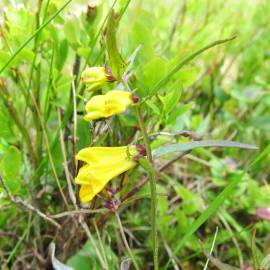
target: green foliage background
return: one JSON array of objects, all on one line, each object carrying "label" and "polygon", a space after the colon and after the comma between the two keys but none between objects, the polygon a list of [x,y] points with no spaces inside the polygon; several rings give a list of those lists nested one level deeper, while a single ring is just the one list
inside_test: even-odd
[{"label": "green foliage background", "polygon": [[[231,140],[257,145],[261,151],[269,144],[270,118],[270,72],[270,54],[269,1],[233,0],[209,0],[163,1],[117,0],[113,6],[120,18],[116,35],[118,47],[125,62],[133,57],[131,85],[143,102],[143,112],[149,133],[162,132],[178,133],[184,130],[191,131],[204,139]],[[18,196],[49,215],[68,211],[60,195],[56,180],[57,175],[64,193],[68,194],[61,141],[64,143],[71,176],[75,176],[76,170],[72,165],[75,152],[95,141],[95,145],[126,145],[138,138],[135,112],[132,108],[126,113],[100,123],[88,124],[83,120],[84,102],[93,94],[86,92],[80,80],[80,74],[86,66],[99,66],[110,65],[106,44],[105,19],[113,5],[113,1],[101,1],[94,10],[86,8],[90,1],[72,0],[59,15],[32,39],[0,74],[0,173],[13,196]],[[158,180],[158,192],[167,196],[158,196],[159,215],[158,224],[160,269],[164,269],[172,254],[176,255],[169,269],[176,269],[176,263],[184,269],[202,269],[207,259],[205,252],[209,252],[217,226],[219,228],[213,255],[219,262],[213,260],[209,267],[222,269],[224,263],[240,268],[249,263],[258,268],[265,256],[270,253],[269,221],[257,218],[255,214],[257,208],[270,206],[269,159],[267,155],[249,170],[245,170],[255,157],[257,153],[233,148],[201,148],[193,151],[163,171]],[[77,269],[102,269],[91,244],[80,227],[69,216],[59,219],[62,229],[57,229],[31,212],[23,210],[9,200],[2,185],[0,191],[0,259],[5,269],[47,269],[51,259],[48,255],[48,247],[51,241],[56,242],[56,258]],[[0,68],[4,67],[11,57],[38,28],[66,3],[62,0],[32,1],[11,1],[3,0],[0,4]],[[132,251],[142,269],[152,269],[149,187],[145,185],[119,212]],[[113,215],[103,223],[104,212],[93,215],[84,215],[92,232],[94,241],[104,249],[110,269],[118,269],[125,258],[129,257],[121,241],[118,225]],[[244,171],[244,176],[241,181],[217,211],[185,241],[179,251],[177,247],[196,219],[228,184]],[[236,39],[206,51],[174,74],[161,88],[156,87],[161,79],[186,56],[211,43],[235,35]],[[146,175],[141,167],[131,172],[120,196],[126,194]],[[191,139],[176,136],[159,135],[151,144],[153,149],[169,142],[185,142]],[[172,154],[156,160],[156,166],[160,167],[177,155]],[[107,90],[123,86],[116,83],[105,88]],[[108,132],[100,134],[100,128],[109,126]],[[76,93],[76,109],[74,103],[72,83]],[[119,186],[119,179],[112,182],[112,187]],[[74,135],[78,138],[77,145],[72,144]],[[77,125],[74,125],[74,115],[77,115]],[[98,222],[96,231],[93,222]]]}]

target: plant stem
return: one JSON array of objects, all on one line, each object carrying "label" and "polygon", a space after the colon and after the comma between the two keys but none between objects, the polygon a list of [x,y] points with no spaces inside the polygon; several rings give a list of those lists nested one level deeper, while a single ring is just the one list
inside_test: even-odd
[{"label": "plant stem", "polygon": [[[158,265],[158,249],[157,228],[157,204],[156,183],[156,179],[154,174],[153,171],[149,171],[150,188],[151,192],[151,224],[153,248],[153,252],[154,270],[158,270],[159,266]],[[136,113],[139,124],[142,134],[146,150],[147,156],[147,158],[150,164],[153,162],[152,154],[151,149],[150,143],[145,125],[144,126],[144,121],[140,110],[140,106],[139,103],[136,107]]]}]

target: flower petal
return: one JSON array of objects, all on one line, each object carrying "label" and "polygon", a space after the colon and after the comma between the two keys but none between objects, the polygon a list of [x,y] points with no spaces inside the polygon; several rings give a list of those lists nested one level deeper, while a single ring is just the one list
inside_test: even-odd
[{"label": "flower petal", "polygon": [[136,146],[123,146],[121,147],[91,147],[85,148],[79,151],[80,152],[76,155],[76,159],[79,160],[83,161],[89,164],[98,162],[104,164],[110,163],[114,160],[128,159],[130,154],[130,158],[134,157],[138,152],[137,151]]},{"label": "flower petal", "polygon": [[87,114],[84,119],[88,121],[100,118],[106,118],[116,114],[121,113],[125,111],[129,105],[133,103],[132,99],[132,95],[130,92],[117,90],[113,90],[111,91],[110,91],[104,95],[98,95],[91,98],[86,105],[86,110]]},{"label": "flower petal", "polygon": [[[75,183],[83,185],[81,186],[86,188],[84,189],[81,188],[80,195],[81,201],[84,203],[89,201],[105,187],[110,180],[126,171],[135,167],[137,163],[135,161],[127,160],[121,160],[110,164],[106,166],[96,166],[86,165],[81,168],[77,177],[75,179]],[[89,192],[89,197],[87,193],[87,192]]]},{"label": "flower petal", "polygon": [[96,194],[94,194],[92,189],[91,185],[82,185],[80,189],[79,195],[80,197],[81,202],[84,204],[85,204],[91,201]]}]

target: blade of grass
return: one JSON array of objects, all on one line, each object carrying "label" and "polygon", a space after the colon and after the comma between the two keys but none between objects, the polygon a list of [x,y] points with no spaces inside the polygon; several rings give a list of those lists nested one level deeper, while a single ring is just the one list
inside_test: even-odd
[{"label": "blade of grass", "polygon": [[120,219],[119,215],[116,211],[114,212],[118,223],[119,228],[123,242],[128,253],[131,258],[133,263],[136,270],[139,270],[140,269],[134,256],[128,244],[127,240],[125,236],[124,230]]},{"label": "blade of grass", "polygon": [[[235,176],[234,178],[229,184],[214,200],[208,207],[206,210],[201,213],[201,214],[195,221],[180,241],[177,246],[173,253],[172,257],[176,255],[183,246],[188,240],[191,235],[195,233],[200,226],[213,214],[215,213],[218,208],[232,193],[236,186],[241,180],[245,173],[243,172],[240,174]],[[164,269],[167,270],[170,265],[172,260],[170,258],[166,265]]]},{"label": "blade of grass", "polygon": [[156,94],[158,90],[168,82],[172,76],[184,66],[187,64],[199,55],[211,48],[230,41],[236,38],[236,36],[233,36],[233,37],[221,40],[216,41],[198,50],[189,56],[186,57],[180,62],[166,75],[154,86],[151,92],[151,94]]},{"label": "blade of grass", "polygon": [[[211,248],[209,254],[211,256],[213,252],[216,241],[217,236],[218,232],[218,227],[216,227],[216,229],[214,237]],[[203,270],[207,270],[208,265],[210,260],[208,257]]]},{"label": "blade of grass", "polygon": [[189,229],[180,241],[177,246],[173,253],[172,257],[169,259],[167,263],[163,269],[166,270],[171,265],[172,259],[179,251],[188,240],[190,236],[194,234],[201,225],[213,214],[217,211],[217,210],[222,204],[231,194],[237,185],[242,179],[246,172],[249,170],[266,156],[270,151],[270,145],[268,145],[262,152],[255,157],[254,161],[250,163],[244,171],[234,177],[230,183],[226,186],[224,190],[220,193],[218,195],[212,202],[208,207],[207,209],[202,212]]},{"label": "blade of grass", "polygon": [[1,68],[0,70],[0,74],[7,68],[9,64],[13,62],[17,55],[22,51],[24,47],[26,47],[29,42],[33,39],[34,39],[37,34],[42,30],[54,19],[59,15],[62,11],[63,10],[70,4],[72,0],[68,0],[58,11],[54,13],[54,15],[39,27],[17,50],[10,58]]}]

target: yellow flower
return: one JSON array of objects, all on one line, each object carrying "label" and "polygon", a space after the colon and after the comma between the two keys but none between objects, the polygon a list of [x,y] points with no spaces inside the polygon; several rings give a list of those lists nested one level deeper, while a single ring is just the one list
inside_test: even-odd
[{"label": "yellow flower", "polygon": [[86,68],[82,73],[81,77],[82,81],[86,86],[88,91],[93,91],[101,88],[105,85],[110,82],[114,82],[116,80],[112,74],[111,70],[110,68],[100,67],[89,67],[91,68]]},{"label": "yellow flower", "polygon": [[76,157],[77,160],[80,160],[86,163],[85,165],[81,167],[76,178],[75,179],[75,183],[81,185],[79,196],[83,204],[87,203],[92,200],[95,195],[100,192],[111,179],[136,166],[137,163],[134,158],[139,155],[144,155],[145,154],[141,147],[131,146],[123,146],[121,147],[90,147],[80,150]]},{"label": "yellow flower", "polygon": [[124,112],[130,104],[136,103],[138,100],[136,96],[130,92],[117,90],[113,90],[111,91],[110,91],[104,95],[97,95],[91,98],[86,105],[86,113],[87,113],[84,117],[85,121],[89,121],[100,118],[106,118],[116,114]]}]

